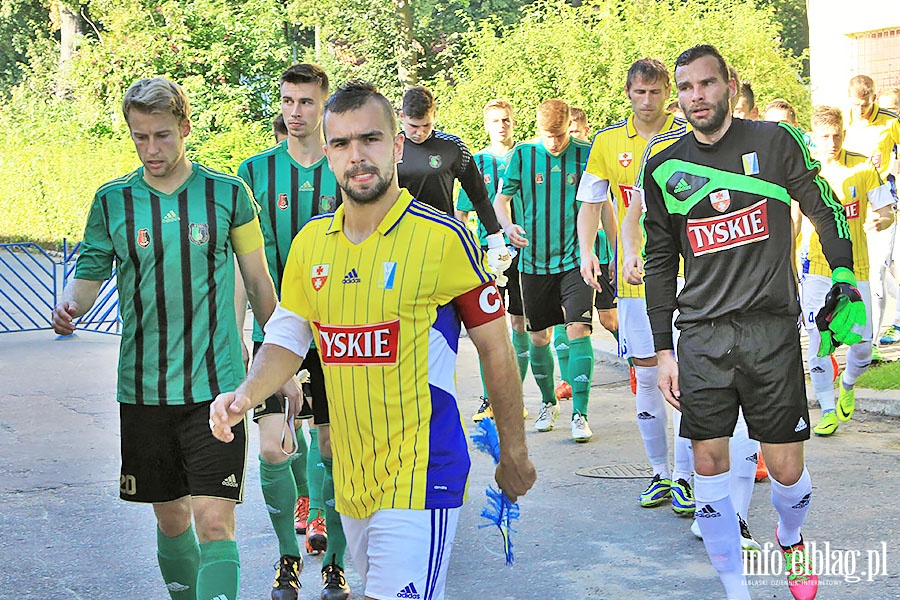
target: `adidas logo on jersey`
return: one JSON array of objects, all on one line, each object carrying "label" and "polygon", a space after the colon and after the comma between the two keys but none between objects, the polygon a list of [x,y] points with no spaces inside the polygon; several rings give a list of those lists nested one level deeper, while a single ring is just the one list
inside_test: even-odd
[{"label": "adidas logo on jersey", "polygon": [[233,487],[237,489],[238,485],[235,474],[231,474],[226,478],[222,481],[222,485],[228,487]]},{"label": "adidas logo on jersey", "polygon": [[416,600],[422,598],[418,592],[415,587],[413,582],[410,582],[405,588],[396,594],[397,598],[413,599]]},{"label": "adidas logo on jersey", "polygon": [[312,184],[308,181],[304,181],[304,183],[299,187],[299,191],[314,191],[314,188]]},{"label": "adidas logo on jersey", "polygon": [[586,375],[582,374],[574,378],[573,382],[584,383],[588,383],[591,381],[590,380]]},{"label": "adidas logo on jersey", "polygon": [[343,284],[347,284],[360,283],[361,281],[355,268],[353,268],[346,274],[342,281]]},{"label": "adidas logo on jersey", "polygon": [[690,184],[686,180],[682,178],[676,185],[674,189],[674,193],[679,193],[691,190]]},{"label": "adidas logo on jersey", "polygon": [[174,210],[170,210],[162,219],[162,223],[167,223],[178,222],[180,219],[176,212]]},{"label": "adidas logo on jersey", "polygon": [[644,411],[637,414],[637,419],[640,420],[652,420],[656,418],[655,416],[648,412]]},{"label": "adidas logo on jersey", "polygon": [[721,513],[712,508],[711,505],[708,504],[696,511],[695,516],[697,518],[710,518],[721,517]]},{"label": "adidas logo on jersey", "polygon": [[811,493],[808,493],[802,498],[800,502],[792,506],[792,509],[798,510],[804,508],[808,506],[810,502]]},{"label": "adidas logo on jersey", "polygon": [[808,427],[808,426],[803,417],[801,417],[796,427],[795,428],[795,432],[799,432],[802,431]]},{"label": "adidas logo on jersey", "polygon": [[180,583],[176,581],[166,583],[166,589],[170,592],[176,593],[180,592],[184,592],[190,589],[190,587],[186,585]]}]

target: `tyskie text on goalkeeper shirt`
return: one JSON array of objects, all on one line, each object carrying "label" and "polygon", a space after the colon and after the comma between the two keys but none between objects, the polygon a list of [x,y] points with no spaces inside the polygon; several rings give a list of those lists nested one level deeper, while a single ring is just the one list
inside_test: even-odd
[{"label": "tyskie text on goalkeeper shirt", "polygon": [[710,218],[688,219],[686,225],[688,238],[695,256],[718,252],[768,239],[769,235],[769,229],[767,209],[767,200],[763,199],[749,207],[719,216]]}]

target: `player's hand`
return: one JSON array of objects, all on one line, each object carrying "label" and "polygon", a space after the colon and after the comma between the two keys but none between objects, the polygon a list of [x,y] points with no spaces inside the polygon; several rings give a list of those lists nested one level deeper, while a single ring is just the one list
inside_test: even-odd
[{"label": "player's hand", "polygon": [[639,285],[643,284],[643,268],[644,262],[640,255],[625,255],[623,262],[623,276],[626,282],[633,285]]},{"label": "player's hand", "polygon": [[814,319],[821,336],[821,341],[818,356],[825,357],[842,344],[852,345],[860,342],[866,322],[865,306],[856,285],[854,273],[845,267],[838,267],[832,274],[833,286],[826,296],[824,305]]},{"label": "player's hand", "polygon": [[580,272],[583,278],[584,282],[598,292],[604,291],[598,280],[602,275],[599,260],[593,252],[582,252],[580,260]]},{"label": "player's hand", "polygon": [[516,224],[512,224],[503,230],[512,245],[517,248],[523,248],[529,244],[528,240],[524,236],[525,232],[523,228]]},{"label": "player's hand", "polygon": [[874,152],[870,159],[876,170],[881,170],[882,162],[882,152]]},{"label": "player's hand", "polygon": [[224,442],[230,442],[235,438],[231,428],[242,421],[246,412],[252,408],[251,400],[248,396],[234,392],[229,392],[218,395],[210,405],[210,414],[209,425],[214,437]]},{"label": "player's hand", "polygon": [[495,471],[495,480],[498,486],[507,498],[512,502],[516,502],[519,496],[525,495],[529,491],[536,481],[536,470],[528,456],[527,451],[523,446],[522,451],[517,453],[513,456],[508,456],[501,450],[501,457]]},{"label": "player's hand", "polygon": [[884,217],[874,212],[869,218],[864,225],[864,229],[868,232],[879,232],[889,228],[893,224],[893,219],[890,217]]},{"label": "player's hand", "polygon": [[291,419],[300,414],[304,399],[301,384],[297,376],[292,376],[280,389],[277,393],[284,397],[288,404],[288,414]]},{"label": "player's hand", "polygon": [[679,370],[677,361],[673,350],[669,350],[657,353],[658,359],[658,386],[667,402],[668,402],[676,409],[680,410],[680,403]]},{"label": "player's hand", "polygon": [[494,234],[488,235],[486,239],[488,244],[487,257],[489,268],[494,272],[498,286],[505,287],[508,281],[504,273],[512,264],[513,256],[506,245],[503,234],[498,232]]},{"label": "player's hand", "polygon": [[53,329],[58,335],[70,335],[74,333],[76,329],[74,322],[75,315],[77,314],[77,306],[74,302],[68,301],[64,301],[56,305],[53,311],[51,320]]}]

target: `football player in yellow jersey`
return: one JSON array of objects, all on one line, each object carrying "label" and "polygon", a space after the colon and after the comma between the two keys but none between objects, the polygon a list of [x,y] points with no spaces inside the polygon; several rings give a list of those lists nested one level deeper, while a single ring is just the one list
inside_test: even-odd
[{"label": "football player in yellow jersey", "polygon": [[[849,110],[846,116],[844,149],[869,157],[884,181],[890,176],[891,156],[900,141],[900,123],[897,113],[888,111],[878,105],[874,81],[866,75],[858,75],[851,78],[848,88]],[[897,229],[893,226],[881,232],[872,232],[868,237],[870,261],[874,268],[871,277],[873,335],[877,338],[880,334],[885,302],[885,277],[887,266],[890,262]],[[873,359],[881,359],[876,347],[873,352]],[[895,202],[897,198],[895,189],[893,193]]]},{"label": "football player in yellow jersey", "polygon": [[[598,291],[602,288],[597,280],[601,273],[598,259],[593,251],[601,216],[616,212],[620,223],[627,211],[643,154],[649,140],[658,134],[671,134],[675,140],[683,134],[687,124],[664,110],[671,92],[670,76],[667,67],[657,59],[643,58],[633,63],[628,71],[625,90],[633,108],[631,116],[602,130],[595,136],[585,173],[578,190],[577,198],[580,202],[578,221],[578,233],[581,258],[581,275]],[[649,487],[639,495],[640,506],[653,507],[671,500],[675,513],[689,515],[695,510],[690,482],[692,463],[688,441],[677,435],[679,414],[675,412],[675,473],[670,470],[668,453],[667,408],[657,384],[657,364],[642,285],[632,285],[620,276],[623,253],[618,252],[618,273],[619,347],[621,356],[632,359],[635,369],[637,422],[654,475]]]},{"label": "football player in yellow jersey", "polygon": [[[892,323],[880,338],[879,343],[883,345],[888,345],[900,342],[900,244],[897,240],[900,234],[895,233],[892,258],[889,271],[894,280],[895,313]],[[887,89],[881,92],[878,97],[880,108],[900,115],[900,86]],[[900,145],[895,145],[887,178],[893,195],[897,197],[897,179],[900,175]],[[895,225],[895,230],[899,229]]]},{"label": "football player in yellow jersey", "polygon": [[[821,174],[828,182],[844,207],[853,242],[854,270],[858,287],[868,313],[872,313],[869,285],[870,270],[866,240],[867,232],[883,231],[894,223],[893,200],[889,190],[868,158],[842,149],[844,131],[841,110],[821,105],[815,109],[811,121],[816,158],[822,162]],[[869,368],[872,352],[872,323],[868,319],[860,342],[851,346],[847,351],[846,366],[839,383],[839,398],[836,406],[829,360],[817,356],[821,336],[816,333],[815,315],[822,306],[831,284],[831,271],[825,258],[817,235],[812,233],[809,251],[809,272],[801,280],[801,304],[810,342],[807,356],[814,390],[823,412],[821,420],[813,430],[819,436],[831,435],[838,428],[839,422],[849,420],[855,407],[854,386],[856,380]]]},{"label": "football player in yellow jersey", "polygon": [[[346,199],[334,214],[315,217],[298,233],[288,260],[277,315],[267,324],[266,339],[247,378],[234,393],[220,395],[210,408],[210,428],[220,441],[232,441],[231,429],[298,369],[315,329],[332,406],[332,446],[335,458],[336,500],[354,561],[364,581],[366,599],[405,598],[443,598],[446,573],[470,465],[463,421],[456,406],[454,378],[456,348],[462,319],[483,363],[501,444],[501,457],[495,475],[498,486],[512,502],[529,490],[537,478],[525,444],[521,385],[498,291],[476,240],[459,221],[415,200],[397,185],[396,163],[402,155],[403,143],[390,102],[370,84],[354,81],[337,90],[326,104],[324,118],[325,152]],[[440,254],[441,261],[425,259]]]}]

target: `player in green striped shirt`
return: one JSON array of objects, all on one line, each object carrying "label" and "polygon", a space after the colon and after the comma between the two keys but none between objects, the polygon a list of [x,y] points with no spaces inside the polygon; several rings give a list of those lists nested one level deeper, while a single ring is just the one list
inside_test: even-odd
[{"label": "player in green striped shirt", "polygon": [[[273,600],[297,600],[299,586],[298,575],[303,566],[295,531],[306,534],[306,551],[312,553],[324,553],[322,598],[326,600],[346,600],[350,592],[344,576],[344,557],[346,544],[339,516],[334,507],[328,404],[318,352],[311,347],[301,368],[310,372],[309,387],[314,427],[310,427],[310,443],[308,448],[302,430],[296,433],[297,451],[290,457],[281,448],[285,416],[285,400],[276,394],[255,410],[253,420],[260,426],[260,479],[264,498],[279,544],[280,561],[273,588]],[[328,75],[317,65],[305,63],[290,66],[279,79],[282,115],[288,130],[287,139],[243,162],[237,172],[248,184],[261,205],[260,220],[269,268],[279,296],[285,263],[292,241],[301,228],[314,216],[335,210],[341,199],[341,194],[323,151],[322,116],[329,89]],[[257,322],[253,332],[254,354],[263,342],[264,336]]]},{"label": "player in green striped shirt", "polygon": [[[576,225],[578,207],[575,196],[591,145],[569,136],[570,109],[561,99],[544,101],[537,109],[538,139],[518,144],[511,153],[502,190],[494,202],[500,223],[512,244],[520,249],[519,268],[522,274],[522,291],[527,328],[530,332],[532,372],[541,391],[543,405],[535,425],[538,431],[551,431],[559,413],[554,388],[552,353],[549,346],[554,325],[566,323],[570,349],[568,365],[561,365],[573,387],[572,437],[577,442],[587,442],[592,436],[587,420],[587,408],[593,371],[594,357],[591,343],[593,290],[580,276]],[[522,213],[518,224],[512,221],[509,209],[510,201],[518,192],[522,197]]]},{"label": "player in green striped shirt", "polygon": [[129,501],[152,503],[157,519],[158,562],[169,594],[175,600],[215,598],[233,600],[237,597],[240,563],[234,536],[234,505],[242,500],[246,452],[246,430],[240,425],[241,443],[229,447],[214,440],[209,427],[209,402],[219,393],[233,390],[245,375],[234,305],[235,255],[255,313],[264,322],[276,307],[276,296],[266,265],[255,200],[243,181],[191,162],[185,155],[185,139],[191,131],[189,102],[180,86],[163,78],[139,80],[126,91],[122,110],[143,167],[100,188],[93,201],[74,278],[51,316],[55,332],[65,336],[75,331],[74,319],[86,313],[96,300],[102,282],[110,276],[115,261],[123,328],[118,372],[122,449],[120,496]]}]

